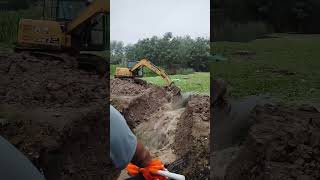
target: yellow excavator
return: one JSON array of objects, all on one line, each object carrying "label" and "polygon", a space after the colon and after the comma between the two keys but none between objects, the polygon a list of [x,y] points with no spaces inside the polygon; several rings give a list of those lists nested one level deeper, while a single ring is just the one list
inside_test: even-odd
[{"label": "yellow excavator", "polygon": [[115,78],[127,78],[142,77],[143,75],[143,73],[142,68],[145,67],[149,68],[152,71],[162,77],[165,81],[167,85],[167,86],[171,86],[173,83],[169,76],[167,74],[164,70],[158,67],[148,60],[147,59],[143,59],[136,63],[137,64],[132,65],[132,62],[129,62],[127,68],[123,67],[117,67],[116,69]]},{"label": "yellow excavator", "polygon": [[43,17],[41,20],[25,19],[20,20],[19,24],[17,45],[16,46],[16,51],[29,51],[33,53],[37,53],[57,57],[62,59],[66,57],[60,55],[65,54],[77,58],[80,67],[89,68],[93,68],[98,71],[107,71],[107,59],[96,55],[96,52],[104,51],[109,49],[109,34],[110,4],[109,0],[43,0]]},{"label": "yellow excavator", "polygon": [[135,62],[129,61],[127,65],[127,67],[117,67],[116,70],[115,74],[115,78],[131,78],[142,77],[143,75],[143,67],[146,67],[163,78],[166,83],[166,87],[170,92],[171,90],[171,94],[173,97],[177,97],[181,95],[181,90],[177,87],[164,70],[160,68],[155,65],[150,61],[146,59],[142,59],[141,61]]}]

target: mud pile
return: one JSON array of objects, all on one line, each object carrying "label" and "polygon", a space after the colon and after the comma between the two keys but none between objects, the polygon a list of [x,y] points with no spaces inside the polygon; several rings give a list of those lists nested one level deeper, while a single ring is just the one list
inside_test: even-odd
[{"label": "mud pile", "polygon": [[47,107],[57,107],[61,106],[66,107],[83,107],[85,104],[95,102],[102,102],[106,99],[106,81],[102,81],[100,77],[93,73],[79,70],[75,59],[65,59],[65,62],[45,56],[46,57],[37,58],[28,54],[16,54],[6,57],[2,57],[0,63],[1,82],[1,87],[0,98],[1,103],[15,104],[16,103],[29,106],[31,105]]},{"label": "mud pile", "polygon": [[[209,96],[200,96],[194,95],[189,97],[186,101],[186,106],[177,106],[172,100],[170,91],[165,88],[143,83],[136,83],[131,80],[123,80],[115,79],[111,81],[111,102],[125,117],[129,125],[133,130],[137,136],[150,151],[155,158],[160,158],[164,163],[168,165],[170,171],[187,175],[188,179],[209,179],[209,134],[210,130],[209,123]],[[118,88],[126,89],[129,86],[129,92],[122,90],[120,94]]]},{"label": "mud pile", "polygon": [[181,157],[182,163],[180,170],[184,174],[190,179],[209,179],[210,171],[209,164],[210,150],[209,146],[210,124],[210,97],[206,96],[191,96],[187,104],[185,111],[181,115],[180,119],[177,126],[178,126],[175,138],[175,143],[174,148],[178,156]]},{"label": "mud pile", "polygon": [[270,105],[258,106],[254,109],[253,114],[254,125],[252,126],[248,137],[236,156],[227,167],[225,179],[240,179],[274,180],[305,179],[311,180],[320,178],[320,113],[316,108],[305,106],[297,108],[278,106]]},{"label": "mud pile", "polygon": [[166,98],[167,94],[165,88],[153,86],[141,80],[134,80],[128,79],[124,80],[118,79],[112,79],[110,84],[111,94],[111,104],[121,112],[122,112],[126,119],[128,124],[132,128],[134,128],[142,122],[147,121],[148,117],[150,117],[154,112],[158,111],[160,107],[164,104],[169,102],[168,98]]},{"label": "mud pile", "polygon": [[28,157],[44,174],[47,180],[78,179],[109,179],[109,175],[114,171],[111,166],[111,162],[109,159],[107,147],[107,128],[103,126],[106,120],[106,111],[108,99],[107,89],[109,84],[105,78],[99,76],[92,72],[88,72],[78,69],[76,61],[70,58],[63,61],[49,57],[36,57],[29,54],[14,54],[0,57],[0,116],[1,121],[0,130],[0,135],[7,139]]},{"label": "mud pile", "polygon": [[115,96],[118,95],[123,96],[128,95],[126,96],[131,96],[138,95],[144,92],[149,86],[145,81],[143,81],[136,79],[128,79],[124,80],[116,78],[110,82],[111,90],[111,94]]},{"label": "mud pile", "polygon": [[135,127],[141,123],[141,122],[148,121],[150,116],[155,112],[160,111],[163,104],[168,103],[168,101],[165,96],[166,96],[164,89],[151,88],[147,90],[143,93],[143,94],[135,98],[123,112],[124,116],[126,117],[127,121]]}]

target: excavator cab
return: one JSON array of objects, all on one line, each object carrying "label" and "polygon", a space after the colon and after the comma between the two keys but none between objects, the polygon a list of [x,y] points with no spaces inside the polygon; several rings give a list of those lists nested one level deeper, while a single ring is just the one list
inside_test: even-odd
[{"label": "excavator cab", "polygon": [[177,97],[180,97],[181,93],[181,89],[174,85],[174,83],[170,78],[168,74],[161,68],[156,66],[152,62],[147,59],[141,59],[141,60],[137,62],[133,61],[129,61],[127,65],[127,67],[117,67],[116,70],[114,78],[134,78],[140,76],[138,75],[143,75],[143,67],[147,68],[151,71],[162,77],[166,83],[166,87],[171,93],[171,98],[173,99]]},{"label": "excavator cab", "polygon": [[[101,51],[105,50],[109,48],[109,29],[107,28],[109,23],[109,19],[110,13],[101,13],[89,20],[74,31],[72,34],[74,38],[72,38],[72,47],[76,47],[79,51]],[[50,0],[55,1],[57,5],[55,9],[55,13],[51,13],[56,15],[55,17],[55,21],[67,23],[71,22],[80,16],[80,13],[86,9],[94,1],[90,0]]]},{"label": "excavator cab", "polygon": [[[143,67],[142,67],[140,68],[139,68],[132,72],[133,76],[136,77],[143,77],[144,72],[143,71]],[[137,61],[128,61],[127,65],[128,69],[130,69],[134,67],[134,65],[138,63]]]},{"label": "excavator cab", "polygon": [[163,69],[160,68],[155,65],[150,61],[146,59],[141,59],[141,60],[137,62],[131,61],[128,62],[127,67],[117,67],[116,70],[115,77],[118,78],[134,78],[139,76],[142,77],[143,75],[143,67],[145,67],[147,68],[151,71],[160,76],[166,81],[167,86],[171,86],[173,83],[170,78]]}]

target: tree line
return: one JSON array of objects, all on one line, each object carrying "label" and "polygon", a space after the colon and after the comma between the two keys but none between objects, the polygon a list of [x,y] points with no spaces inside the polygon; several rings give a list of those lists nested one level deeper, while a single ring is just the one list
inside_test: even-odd
[{"label": "tree line", "polygon": [[188,36],[181,37],[179,36],[174,36],[169,32],[160,37],[154,36],[150,38],[146,38],[141,40],[134,44],[130,44],[125,46],[123,42],[119,41],[111,41],[110,49],[111,51],[111,64],[120,64],[125,65],[129,61],[138,61],[143,58],[147,58],[153,63],[162,67],[174,74],[178,70],[184,68],[191,68],[195,71],[208,71],[208,69],[210,58],[210,47],[208,39],[199,37],[194,39]]},{"label": "tree line", "polygon": [[320,18],[320,0],[244,0],[240,1],[238,0],[215,0],[213,6],[213,19],[215,15],[215,11],[219,12],[223,11],[224,16],[229,19],[236,22],[261,21],[265,22],[272,26],[275,32],[287,32],[310,33],[320,33],[320,23],[318,23]]}]

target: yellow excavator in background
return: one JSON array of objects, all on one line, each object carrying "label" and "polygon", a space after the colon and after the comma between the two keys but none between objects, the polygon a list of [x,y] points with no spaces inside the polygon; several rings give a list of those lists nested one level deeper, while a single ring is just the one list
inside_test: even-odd
[{"label": "yellow excavator in background", "polygon": [[115,78],[128,78],[143,77],[143,67],[146,67],[163,78],[166,83],[166,87],[171,93],[172,98],[175,98],[181,96],[181,92],[180,88],[177,87],[164,70],[160,68],[155,65],[150,61],[146,59],[143,59],[137,62],[128,62],[128,67],[117,67],[116,70],[115,74]]},{"label": "yellow excavator in background", "polygon": [[101,52],[109,49],[109,34],[110,4],[109,0],[43,0],[43,20],[22,19],[19,23],[18,36],[16,51],[25,51],[57,57],[62,59],[66,57],[61,55],[64,54],[77,58],[80,67],[106,72],[107,70],[107,61],[105,57],[97,56],[95,52]]},{"label": "yellow excavator in background", "polygon": [[137,62],[128,62],[128,67],[117,67],[116,70],[115,74],[115,78],[129,78],[142,77],[143,75],[143,67],[147,67],[148,68],[152,71],[160,76],[164,79],[166,83],[166,87],[171,93],[172,98],[175,98],[181,96],[181,92],[180,88],[177,87],[164,70],[158,67],[148,60],[147,59],[143,59]]},{"label": "yellow excavator in background", "polygon": [[127,78],[142,77],[143,75],[142,67],[146,67],[148,68],[160,76],[164,79],[167,85],[167,86],[171,86],[173,83],[169,76],[167,74],[164,70],[158,67],[148,60],[147,59],[143,59],[133,65],[132,64],[131,62],[128,63],[128,67],[127,68],[121,67],[117,67],[116,69],[115,78]]}]

